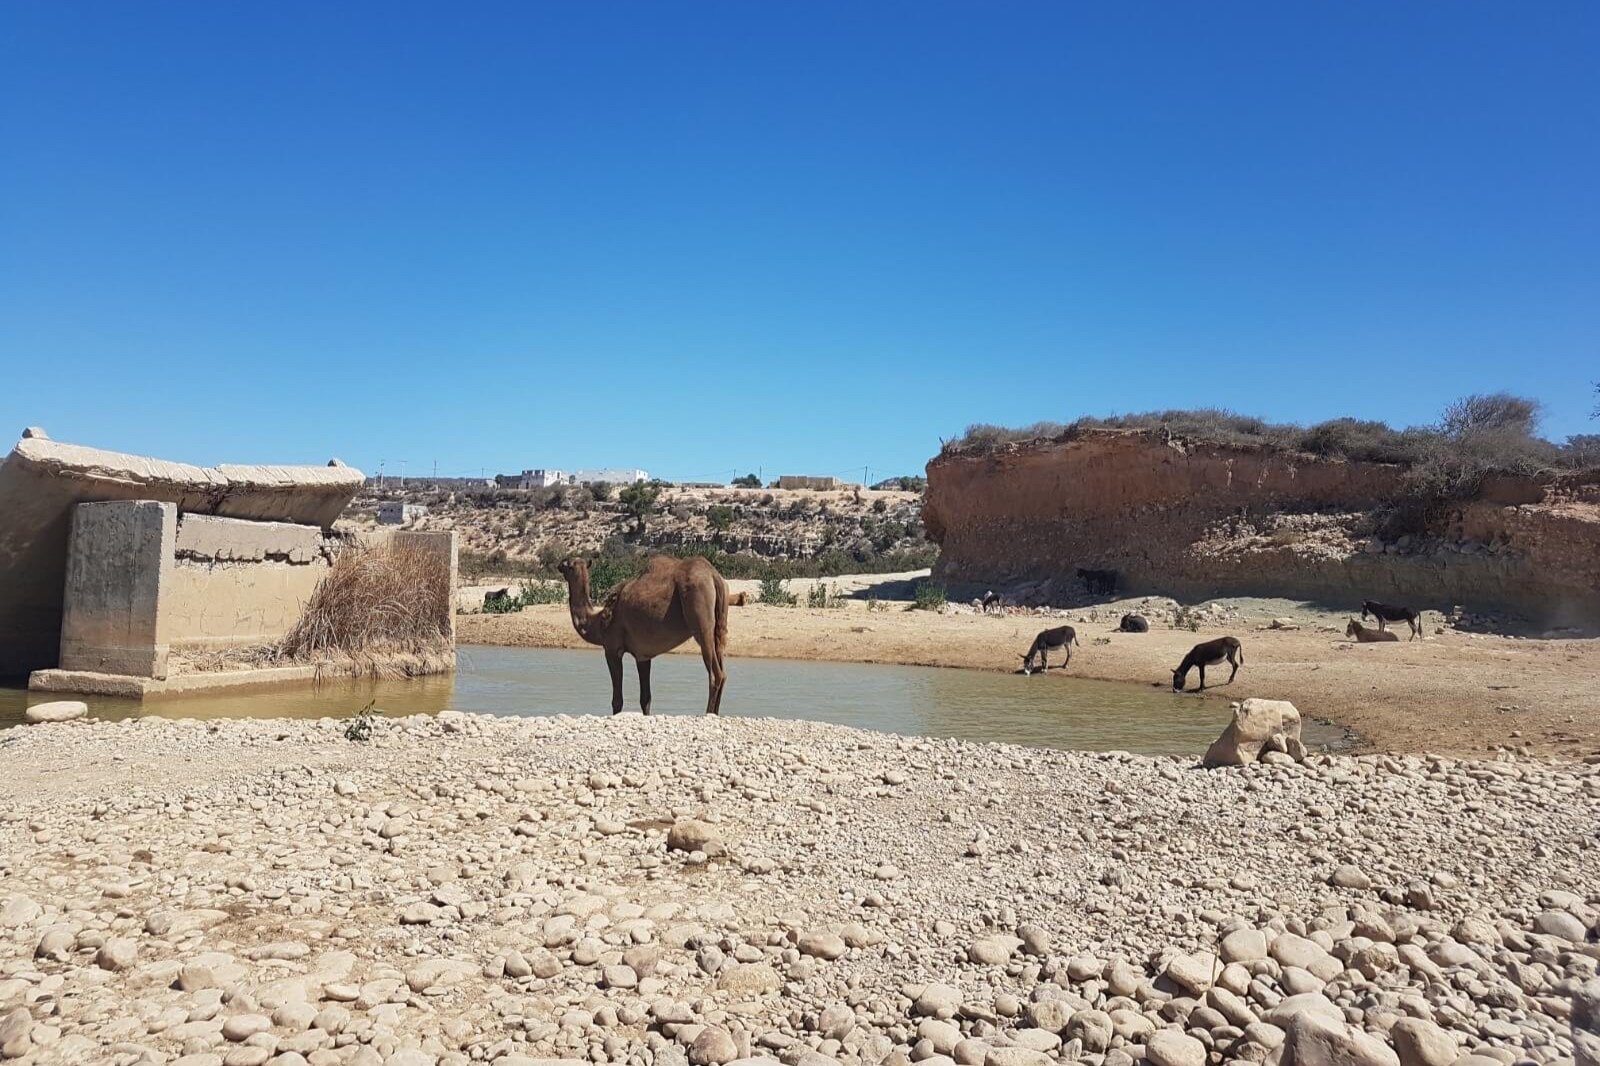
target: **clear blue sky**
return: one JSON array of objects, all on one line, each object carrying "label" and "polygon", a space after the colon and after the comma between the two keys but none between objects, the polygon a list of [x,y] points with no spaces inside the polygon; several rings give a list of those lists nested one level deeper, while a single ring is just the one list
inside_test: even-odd
[{"label": "clear blue sky", "polygon": [[1549,436],[1588,431],[1600,359],[1600,3],[1583,2],[839,3],[118,3],[6,0],[0,27],[0,436],[37,422],[60,438],[196,461],[323,461],[458,473],[540,466],[638,465],[670,477],[719,477],[760,464],[767,472],[912,472],[968,422],[1019,423],[1156,407],[1218,405],[1289,421],[1348,415],[1426,422],[1454,395],[1506,388],[1544,401]]}]

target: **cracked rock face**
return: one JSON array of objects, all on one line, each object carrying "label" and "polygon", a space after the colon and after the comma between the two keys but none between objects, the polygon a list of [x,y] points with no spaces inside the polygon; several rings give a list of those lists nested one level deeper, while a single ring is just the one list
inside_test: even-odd
[{"label": "cracked rock face", "polygon": [[518,1065],[555,1059],[665,1066],[771,1060],[794,1066],[1044,1066],[1052,1064],[1209,1066],[1227,1061],[1432,1066],[1598,1061],[1600,766],[1390,756],[1285,760],[1203,771],[1196,762],[895,737],[802,722],[660,717],[506,719],[449,715],[379,720],[369,743],[347,742],[341,721],[91,721],[13,730],[0,752],[0,1057],[27,1063]]}]

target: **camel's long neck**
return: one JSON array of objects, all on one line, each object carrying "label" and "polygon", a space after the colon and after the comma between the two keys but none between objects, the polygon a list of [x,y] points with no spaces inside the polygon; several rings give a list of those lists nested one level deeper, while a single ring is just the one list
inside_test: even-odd
[{"label": "camel's long neck", "polygon": [[599,644],[603,633],[603,612],[595,607],[591,602],[587,575],[579,575],[568,578],[569,594],[569,608],[572,622],[576,631],[586,642]]}]

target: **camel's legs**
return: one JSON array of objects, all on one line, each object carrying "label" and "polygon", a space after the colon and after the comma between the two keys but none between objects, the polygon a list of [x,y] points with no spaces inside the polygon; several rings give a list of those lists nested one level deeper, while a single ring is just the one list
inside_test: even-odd
[{"label": "camel's legs", "polygon": [[720,703],[726,677],[722,655],[717,650],[713,642],[708,640],[699,640],[703,661],[707,670],[709,689],[706,713],[715,715],[720,713]]},{"label": "camel's legs", "polygon": [[648,716],[651,712],[652,695],[651,690],[651,659],[636,659],[636,664],[639,677],[640,689],[640,702],[642,713]]},{"label": "camel's legs", "polygon": [[623,657],[621,651],[614,651],[608,648],[605,652],[606,661],[612,683],[612,711],[613,715],[621,713],[623,706]]}]

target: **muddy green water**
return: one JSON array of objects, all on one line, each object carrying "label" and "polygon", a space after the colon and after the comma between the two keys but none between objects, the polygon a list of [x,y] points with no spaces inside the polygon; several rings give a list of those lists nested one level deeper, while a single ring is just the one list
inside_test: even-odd
[{"label": "muddy green water", "polygon": [[[1082,680],[1062,674],[1029,677],[979,671],[787,660],[741,659],[730,662],[723,715],[814,720],[887,732],[1082,750],[1124,750],[1149,754],[1197,754],[1218,735],[1227,718],[1227,703],[1176,694],[1164,688]],[[348,716],[372,702],[389,714],[435,713],[446,709],[514,716],[609,712],[609,681],[600,652],[471,646],[460,649],[456,674],[394,682],[345,682],[133,701],[87,697],[92,715],[112,719],[150,715],[211,718],[264,717],[310,718]],[[703,712],[706,684],[699,657],[674,655],[657,659],[653,673],[654,713],[695,714]],[[19,724],[24,706],[63,696],[0,688],[0,727]],[[629,659],[624,685],[629,709],[637,709],[637,678]],[[1324,728],[1322,736],[1307,736],[1308,745],[1336,741],[1335,731]]]}]

